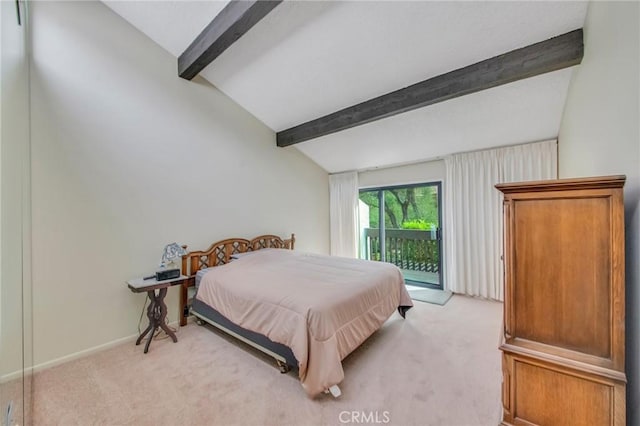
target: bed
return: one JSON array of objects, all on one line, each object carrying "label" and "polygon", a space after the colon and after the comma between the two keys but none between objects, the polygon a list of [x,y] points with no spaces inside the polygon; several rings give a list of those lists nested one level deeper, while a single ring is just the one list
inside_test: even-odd
[{"label": "bed", "polygon": [[268,234],[251,240],[229,239],[213,244],[208,250],[189,253],[183,257],[183,272],[192,277],[196,292],[191,305],[191,311],[199,321],[207,322],[274,357],[283,373],[294,367],[297,371],[303,388],[311,398],[327,390],[337,397],[341,393],[338,385],[344,378],[341,361],[377,330],[397,310],[403,318],[412,305],[399,269],[391,264],[292,251],[296,237],[285,240]]}]

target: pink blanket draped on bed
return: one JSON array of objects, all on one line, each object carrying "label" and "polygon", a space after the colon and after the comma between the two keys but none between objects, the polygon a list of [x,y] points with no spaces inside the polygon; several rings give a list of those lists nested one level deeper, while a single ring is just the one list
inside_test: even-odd
[{"label": "pink blanket draped on bed", "polygon": [[204,275],[196,297],[242,328],[266,335],[273,341],[290,347],[299,363],[299,374],[302,385],[309,396],[314,396],[343,380],[344,376],[341,361],[381,326],[399,306],[414,306],[405,288],[403,275],[396,266],[385,263],[273,249],[257,251],[223,266],[213,268]]}]

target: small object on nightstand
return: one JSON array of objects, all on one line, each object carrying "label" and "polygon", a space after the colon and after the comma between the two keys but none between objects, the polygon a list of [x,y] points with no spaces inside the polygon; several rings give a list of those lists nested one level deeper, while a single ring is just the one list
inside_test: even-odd
[{"label": "small object on nightstand", "polygon": [[157,281],[162,281],[177,278],[181,275],[180,269],[162,269],[158,271],[153,275],[147,276],[142,279],[144,280],[149,280],[154,279]]},{"label": "small object on nightstand", "polygon": [[176,260],[187,254],[186,250],[175,242],[169,244],[165,246],[162,257],[161,268],[164,270],[169,270],[178,269],[178,276],[180,271],[175,263]]},{"label": "small object on nightstand", "polygon": [[180,269],[165,269],[156,272],[155,279],[158,281],[162,281],[170,279],[174,279],[180,276]]},{"label": "small object on nightstand", "polygon": [[177,342],[177,338],[172,330],[167,326],[166,322],[167,307],[164,301],[168,287],[176,285],[181,285],[190,278],[180,274],[178,277],[161,281],[155,279],[139,278],[127,281],[127,284],[130,290],[135,293],[146,292],[150,300],[150,304],[147,310],[147,316],[149,320],[149,325],[140,335],[136,341],[136,345],[139,345],[145,336],[150,333],[143,352],[147,353],[153,336],[158,328],[162,329],[174,342]]}]

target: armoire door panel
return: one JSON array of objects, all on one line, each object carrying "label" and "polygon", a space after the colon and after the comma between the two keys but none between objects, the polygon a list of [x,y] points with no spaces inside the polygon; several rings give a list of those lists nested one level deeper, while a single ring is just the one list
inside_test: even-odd
[{"label": "armoire door panel", "polygon": [[606,197],[515,199],[511,207],[513,230],[517,237],[513,242],[514,258],[512,263],[515,282],[509,306],[514,312],[513,336],[607,359],[611,358],[611,223],[610,217],[611,199]]}]

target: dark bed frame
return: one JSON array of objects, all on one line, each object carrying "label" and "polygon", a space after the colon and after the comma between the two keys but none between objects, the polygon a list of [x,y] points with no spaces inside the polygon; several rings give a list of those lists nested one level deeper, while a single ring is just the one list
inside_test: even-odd
[{"label": "dark bed frame", "polygon": [[[293,233],[289,239],[283,239],[274,235],[263,235],[250,240],[239,238],[232,238],[219,241],[211,245],[207,250],[188,252],[182,259],[182,273],[190,278],[181,287],[179,312],[183,312],[179,324],[185,326],[190,311],[200,324],[207,323],[273,357],[276,361],[282,373],[298,368],[298,363],[292,351],[288,346],[272,341],[266,336],[240,327],[211,307],[195,298],[189,304],[188,295],[189,287],[195,286],[195,276],[198,271],[206,268],[224,265],[231,261],[233,255],[268,248],[288,249],[293,250],[295,242],[295,236]],[[187,246],[183,246],[186,250]]]}]

